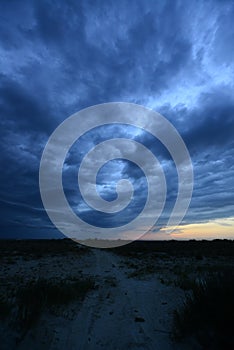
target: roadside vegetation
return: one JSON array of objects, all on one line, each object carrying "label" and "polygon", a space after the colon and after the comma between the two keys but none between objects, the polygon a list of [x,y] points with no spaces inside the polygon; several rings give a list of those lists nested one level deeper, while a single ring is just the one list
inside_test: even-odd
[{"label": "roadside vegetation", "polygon": [[234,309],[234,274],[233,270],[228,269],[209,276],[192,285],[192,292],[186,295],[186,298],[183,307],[175,311],[174,318],[174,327],[173,332],[175,340],[179,341],[187,337],[195,337],[196,339],[203,349],[207,349],[218,350],[218,349],[227,350],[234,348],[234,335],[233,331]]},{"label": "roadside vegetation", "polygon": [[87,279],[57,280],[40,279],[28,281],[25,285],[16,287],[14,294],[0,297],[0,316],[2,321],[7,320],[11,327],[19,330],[22,335],[23,335],[33,326],[38,322],[43,312],[50,312],[54,313],[58,312],[63,305],[67,305],[71,303],[83,300],[88,292],[94,288],[94,280],[90,278],[85,278]]}]

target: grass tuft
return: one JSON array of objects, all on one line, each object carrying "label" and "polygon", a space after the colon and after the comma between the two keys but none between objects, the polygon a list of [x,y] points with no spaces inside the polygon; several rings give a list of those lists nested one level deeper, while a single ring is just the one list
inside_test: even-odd
[{"label": "grass tuft", "polygon": [[10,314],[11,310],[11,306],[9,302],[2,296],[0,298],[0,318],[1,320],[5,320]]},{"label": "grass tuft", "polygon": [[36,324],[43,312],[48,310],[50,311],[63,305],[66,305],[77,300],[83,300],[86,294],[89,290],[94,289],[94,281],[89,278],[88,279],[58,280],[41,279],[28,281],[25,285],[18,288],[15,293],[15,297],[11,300],[15,302],[10,303],[2,298],[0,300],[0,310],[1,320],[5,319],[12,314],[12,319],[14,319],[14,325],[22,331],[26,331],[32,326]]},{"label": "grass tuft", "polygon": [[179,340],[189,336],[194,336],[202,346],[203,348],[216,350],[221,349],[229,349],[234,348],[233,321],[234,313],[234,275],[233,271],[227,271],[211,277],[208,277],[204,280],[200,280],[200,282],[193,285],[191,294],[187,295],[184,305],[180,310],[176,310],[174,316],[174,337]]}]

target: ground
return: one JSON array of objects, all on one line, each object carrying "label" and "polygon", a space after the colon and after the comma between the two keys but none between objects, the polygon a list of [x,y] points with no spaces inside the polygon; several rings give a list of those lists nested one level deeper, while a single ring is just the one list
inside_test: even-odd
[{"label": "ground", "polygon": [[[55,309],[44,309],[37,322],[22,332],[11,320],[17,317],[13,310],[8,318],[1,322],[1,350],[8,350],[15,349],[20,350],[30,349],[57,350],[68,349],[66,350],[133,349],[171,350],[176,349],[200,349],[194,339],[188,339],[182,343],[176,343],[172,336],[174,310],[182,305],[185,297],[185,293],[189,293],[189,276],[193,276],[194,272],[203,271],[203,266],[215,268],[213,258],[176,257],[170,256],[166,253],[148,253],[120,254],[114,250],[102,249],[82,249],[78,248],[70,251],[36,253],[29,251],[23,254],[18,251],[13,254],[1,256],[0,286],[1,294],[14,298],[14,290],[32,280],[44,278],[57,281],[62,280],[71,280],[91,278],[94,282],[94,286],[90,289],[82,300],[74,300],[68,305],[63,305]],[[222,265],[223,261],[221,257],[218,265]]]}]

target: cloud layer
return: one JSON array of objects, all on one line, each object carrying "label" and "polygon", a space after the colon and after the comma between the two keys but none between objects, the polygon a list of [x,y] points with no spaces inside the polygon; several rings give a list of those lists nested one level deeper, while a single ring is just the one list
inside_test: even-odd
[{"label": "cloud layer", "polygon": [[[129,1],[56,1],[0,1],[0,114],[1,170],[0,174],[1,236],[13,237],[59,235],[44,211],[39,192],[38,175],[42,152],[50,135],[58,125],[70,115],[86,107],[104,102],[123,101],[141,104],[160,112],[176,127],[185,141],[192,158],[195,178],[193,198],[184,223],[195,223],[233,216],[234,212],[234,62],[234,6],[233,1]],[[122,178],[130,179],[135,190],[133,201],[121,215],[101,215],[90,208],[82,201],[77,186],[77,172],[83,156],[96,144],[114,137],[126,137],[142,143],[156,154],[164,169],[168,187],[167,204],[158,226],[163,226],[167,220],[176,198],[177,178],[175,167],[168,151],[149,134],[137,129],[119,125],[96,129],[83,137],[74,144],[66,158],[63,177],[66,195],[75,212],[90,223],[107,227],[112,224],[121,224],[136,216],[144,206],[147,190],[147,183],[138,167],[130,162],[119,160],[110,162],[101,169],[97,179],[99,192],[103,198],[110,201],[116,197],[115,182]]]}]

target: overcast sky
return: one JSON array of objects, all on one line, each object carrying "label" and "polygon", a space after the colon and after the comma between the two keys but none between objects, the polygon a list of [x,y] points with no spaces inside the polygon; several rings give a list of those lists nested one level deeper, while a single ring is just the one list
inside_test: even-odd
[{"label": "overcast sky", "polygon": [[[143,0],[105,1],[8,1],[0,0],[0,113],[1,131],[0,176],[1,190],[0,194],[1,224],[0,237],[58,237],[62,236],[54,227],[43,208],[38,183],[40,159],[48,138],[59,124],[71,115],[86,107],[102,103],[119,101],[136,103],[160,112],[175,126],[183,138],[190,153],[194,169],[194,191],[190,207],[182,225],[216,222],[229,226],[234,237],[234,35],[234,2],[225,0],[207,1],[147,1]],[[63,176],[65,193],[72,208],[82,219],[94,225],[106,227],[121,225],[136,217],[144,207],[147,194],[147,183],[141,170],[133,163],[118,159],[103,166],[97,177],[97,188],[103,198],[110,201],[116,198],[115,183],[121,179],[130,179],[134,189],[134,196],[130,205],[118,214],[101,214],[87,206],[81,199],[77,181],[77,174],[82,157],[94,146],[103,141],[116,137],[130,138],[143,144],[157,156],[163,167],[168,185],[167,201],[163,214],[153,231],[157,234],[157,228],[165,225],[176,198],[177,177],[174,163],[165,147],[147,133],[125,125],[98,128],[83,136],[71,148],[66,159]]]}]

